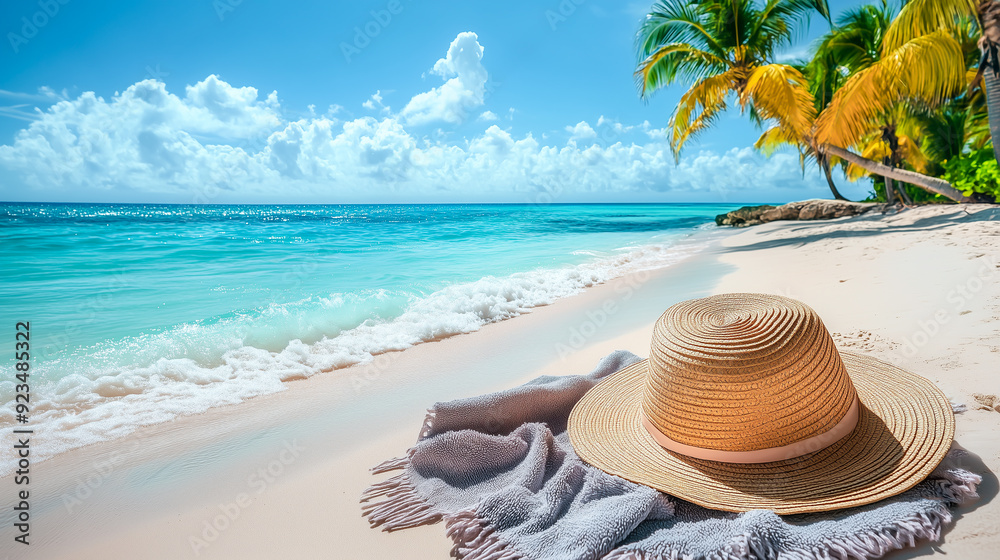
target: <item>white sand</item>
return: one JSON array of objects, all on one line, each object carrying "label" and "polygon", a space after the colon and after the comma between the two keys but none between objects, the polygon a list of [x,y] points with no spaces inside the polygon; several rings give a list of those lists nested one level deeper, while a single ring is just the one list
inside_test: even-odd
[{"label": "white sand", "polygon": [[[540,374],[584,373],[609,351],[623,347],[645,357],[652,324],[661,311],[675,301],[728,291],[759,291],[793,296],[817,309],[840,346],[873,354],[933,380],[954,400],[970,407],[957,416],[956,442],[982,459],[969,465],[984,475],[981,501],[963,509],[942,543],[893,554],[894,559],[949,554],[954,558],[995,558],[1000,546],[1000,507],[995,500],[1000,459],[1000,412],[975,409],[972,393],[1000,394],[1000,210],[982,207],[924,207],[885,218],[869,217],[810,223],[783,222],[756,226],[723,238],[718,247],[654,275],[624,278],[478,332],[420,346],[385,357],[376,364],[292,383],[283,393],[142,430],[131,437],[70,452],[33,467],[32,546],[7,547],[11,558],[138,559],[226,558],[447,558],[450,547],[440,524],[389,534],[367,528],[356,499],[365,486],[375,480],[365,469],[384,459],[402,454],[415,438],[426,408],[434,402],[509,387]],[[14,534],[7,525],[0,527],[0,538],[9,544]],[[597,310],[610,303],[615,311],[602,316]],[[9,476],[0,483],[10,493],[14,485]],[[206,529],[213,522],[223,530]]]}]

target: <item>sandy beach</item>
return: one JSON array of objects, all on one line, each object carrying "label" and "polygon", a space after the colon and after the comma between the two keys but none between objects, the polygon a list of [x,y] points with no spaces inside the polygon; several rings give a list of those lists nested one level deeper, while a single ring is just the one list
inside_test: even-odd
[{"label": "sandy beach", "polygon": [[[620,348],[646,357],[652,325],[661,312],[674,302],[723,292],[766,292],[797,298],[816,309],[840,347],[882,358],[932,380],[965,411],[957,414],[956,444],[972,453],[967,468],[983,476],[979,501],[962,508],[941,542],[891,554],[891,559],[947,555],[956,558],[994,558],[1000,543],[1000,510],[996,472],[1000,472],[1000,410],[983,409],[973,394],[1000,395],[1000,209],[984,205],[918,207],[897,213],[817,222],[776,222],[744,229],[709,231],[710,247],[669,268],[622,277],[513,319],[489,325],[480,330],[380,356],[375,362],[289,383],[286,391],[144,428],[126,438],[73,450],[32,467],[31,546],[4,546],[6,558],[54,559],[311,558],[444,559],[452,548],[440,524],[388,534],[368,528],[357,501],[364,487],[380,479],[366,472],[374,464],[403,453],[415,440],[427,408],[434,403],[510,387],[543,374],[586,374],[603,355]],[[13,542],[10,513],[3,511],[0,538]],[[0,485],[15,488],[8,475]]]}]

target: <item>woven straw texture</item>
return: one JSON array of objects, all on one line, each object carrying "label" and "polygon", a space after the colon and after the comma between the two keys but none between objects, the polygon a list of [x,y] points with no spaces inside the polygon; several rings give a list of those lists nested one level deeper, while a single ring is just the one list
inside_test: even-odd
[{"label": "woven straw texture", "polygon": [[[677,304],[665,313],[656,326],[650,358],[624,369],[590,390],[571,411],[568,430],[574,448],[583,460],[608,472],[710,508],[735,512],[765,508],[783,514],[825,511],[868,504],[906,491],[928,476],[946,455],[954,435],[954,419],[949,401],[930,381],[868,356],[836,351],[828,332],[811,308],[787,298],[754,294],[730,294]],[[744,451],[776,447],[814,436],[839,422],[856,394],[860,403],[858,424],[848,436],[823,449],[788,460],[755,464],[726,463],[692,458],[660,447],[641,424],[642,410],[655,426],[674,440],[704,448]]]},{"label": "woven straw texture", "polygon": [[856,395],[829,333],[816,313],[803,303],[779,296],[755,294],[725,294],[682,302],[669,308],[655,324],[650,355],[650,364],[643,404],[647,417],[662,433],[681,443],[697,447],[727,451],[749,451],[783,446],[829,431],[845,416]]}]

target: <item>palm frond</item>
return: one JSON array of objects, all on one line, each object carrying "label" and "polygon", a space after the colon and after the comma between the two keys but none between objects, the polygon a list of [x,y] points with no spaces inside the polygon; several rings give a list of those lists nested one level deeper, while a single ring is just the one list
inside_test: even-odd
[{"label": "palm frond", "polygon": [[898,134],[899,149],[903,159],[909,167],[918,172],[923,173],[927,173],[930,161],[926,154],[921,148],[920,143],[916,138],[906,134]]},{"label": "palm frond", "polygon": [[754,145],[755,148],[766,156],[772,155],[777,149],[787,146],[797,146],[801,143],[802,139],[790,133],[789,129],[776,125],[764,131]]},{"label": "palm frond", "polygon": [[893,52],[906,43],[918,37],[930,34],[941,29],[955,30],[970,16],[976,17],[978,0],[909,0],[903,7],[888,30],[883,43],[883,53]]},{"label": "palm frond", "polygon": [[774,120],[783,128],[787,129],[786,134],[803,139],[809,132],[816,117],[816,110],[813,97],[808,88],[807,80],[799,71],[790,65],[780,64],[770,64],[757,68],[752,72],[739,100],[744,107],[751,102],[760,117],[766,120]]},{"label": "palm frond", "polygon": [[847,10],[838,18],[836,29],[828,35],[829,42],[826,46],[827,52],[838,60],[840,64],[848,68],[853,72],[866,68],[881,58],[884,37],[899,9],[887,0],[881,0],[880,4],[866,4]]},{"label": "palm frond", "polygon": [[727,62],[710,52],[699,49],[685,43],[672,43],[663,45],[641,63],[635,73],[636,85],[640,92],[640,96],[645,98],[651,93],[674,82],[679,77],[685,77],[695,81],[713,73],[721,72],[727,70]]},{"label": "palm frond", "polygon": [[750,42],[754,42],[756,37],[769,36],[781,41],[790,41],[793,37],[792,30],[795,25],[800,25],[803,30],[808,28],[809,19],[813,13],[817,13],[829,22],[831,20],[829,7],[826,0],[767,0],[755,19]]},{"label": "palm frond", "polygon": [[676,157],[687,140],[710,125],[716,119],[717,115],[727,107],[726,98],[734,89],[733,71],[729,71],[705,78],[694,85],[682,96],[668,126],[670,133],[670,145]]},{"label": "palm frond", "polygon": [[814,137],[818,144],[830,144],[847,148],[857,145],[871,128],[873,122],[892,108],[894,104],[904,100],[913,100],[933,105],[953,95],[964,86],[965,70],[961,47],[949,33],[942,30],[916,38],[888,53],[878,62],[850,77],[834,96],[830,104],[817,118]]},{"label": "palm frond", "polygon": [[644,60],[658,50],[661,45],[676,43],[687,43],[698,49],[712,52],[718,56],[724,56],[725,50],[714,35],[706,28],[703,14],[695,3],[688,0],[662,0],[653,5],[642,24],[637,34],[637,46],[640,60]]}]

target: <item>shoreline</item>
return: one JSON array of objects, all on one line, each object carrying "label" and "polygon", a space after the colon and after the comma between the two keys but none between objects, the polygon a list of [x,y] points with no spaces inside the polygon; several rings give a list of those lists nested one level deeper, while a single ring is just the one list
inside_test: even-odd
[{"label": "shoreline", "polygon": [[[677,301],[727,291],[777,292],[806,302],[818,311],[840,348],[872,354],[935,381],[953,399],[970,407],[957,416],[956,442],[983,459],[982,500],[962,509],[938,549],[966,559],[1000,545],[996,475],[1000,470],[1000,413],[975,409],[971,392],[1000,393],[995,371],[1000,345],[996,323],[1000,310],[1000,268],[986,270],[989,279],[957,306],[953,286],[978,278],[985,261],[1000,267],[1000,212],[974,207],[974,214],[991,211],[992,221],[963,215],[959,207],[908,210],[895,215],[816,222],[776,222],[721,235],[712,246],[679,263],[638,278],[627,275],[510,320],[489,324],[477,331],[388,354],[382,360],[294,382],[284,391],[142,429],[126,438],[75,449],[33,466],[33,551],[14,550],[13,558],[218,558],[328,555],[331,549],[354,558],[446,558],[450,545],[440,524],[388,534],[367,527],[357,502],[361,490],[379,478],[368,475],[368,467],[404,452],[415,441],[426,408],[435,402],[511,387],[542,374],[587,373],[607,352],[621,348],[646,356],[651,325],[667,306]],[[893,559],[934,555],[934,548],[927,544],[892,555]],[[237,512],[212,539],[205,526],[228,512]],[[0,538],[12,539],[10,523],[3,517]],[[938,328],[933,336],[926,333],[934,320]],[[14,486],[9,475],[0,485]]]},{"label": "shoreline", "polygon": [[[72,449],[32,466],[40,487],[33,502],[40,543],[54,556],[80,557],[79,541],[94,541],[90,528],[105,525],[122,529],[158,518],[163,511],[185,511],[197,496],[216,496],[215,504],[231,502],[266,478],[258,476],[252,483],[243,482],[272,461],[292,441],[306,442],[302,462],[287,466],[290,473],[297,465],[335,460],[345,453],[360,453],[371,434],[398,433],[395,454],[399,454],[415,442],[425,411],[434,402],[493,391],[530,380],[538,369],[562,362],[560,348],[587,350],[616,331],[633,328],[660,315],[652,309],[625,305],[640,288],[646,296],[672,297],[654,279],[668,274],[687,279],[693,291],[705,281],[701,268],[715,266],[711,251],[701,251],[665,268],[622,276],[513,318],[485,325],[480,330],[380,355],[375,361],[287,383],[286,390],[140,428],[128,436]],[[608,301],[624,304],[591,334],[587,325],[593,324],[592,308],[603,308]],[[533,331],[563,331],[546,346],[538,346]],[[531,352],[519,352],[520,363],[513,367],[503,348],[530,347]],[[0,512],[0,539],[11,531],[7,512]],[[358,482],[368,483],[367,468],[389,457],[372,455]],[[161,492],[151,486],[182,485],[181,492]],[[581,328],[586,335],[582,345],[572,338]],[[715,241],[730,232],[708,232]],[[226,480],[232,471],[242,472],[238,480]],[[13,483],[9,474],[0,485]],[[465,372],[474,364],[477,375]],[[360,487],[350,501],[356,502]],[[413,426],[400,432],[398,426]],[[331,437],[328,427],[336,426]]]},{"label": "shoreline", "polygon": [[[168,347],[168,358],[127,365],[112,363],[99,366],[102,373],[79,376],[84,386],[71,375],[60,378],[60,392],[70,396],[65,399],[51,392],[44,394],[33,418],[37,439],[48,445],[32,448],[34,465],[72,450],[123,438],[141,428],[287,391],[292,383],[320,375],[337,375],[371,356],[379,364],[402,350],[480,330],[486,326],[525,315],[601,284],[641,271],[667,268],[699,251],[727,233],[699,227],[665,231],[644,240],[643,244],[625,246],[613,251],[576,251],[588,255],[582,262],[539,266],[506,274],[456,282],[415,298],[395,315],[383,320],[366,320],[318,340],[294,339],[270,350],[251,341],[231,346],[218,356],[195,360]],[[15,460],[0,459],[0,477],[13,473]],[[74,371],[74,366],[93,367],[84,363],[60,363],[61,371]],[[143,338],[138,334],[110,341],[109,346]],[[14,445],[15,439],[8,432],[0,437],[0,443]],[[80,390],[93,398],[83,399],[73,396]],[[162,332],[168,334],[179,329],[175,325]],[[161,385],[149,378],[166,378]],[[101,345],[86,347],[88,353]],[[139,352],[151,352],[140,345]]]}]

